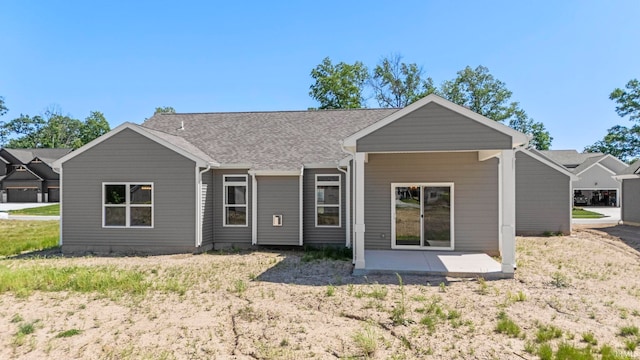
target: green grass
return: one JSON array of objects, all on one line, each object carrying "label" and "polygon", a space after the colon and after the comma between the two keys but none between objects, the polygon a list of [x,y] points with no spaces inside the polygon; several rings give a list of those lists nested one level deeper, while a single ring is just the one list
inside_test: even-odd
[{"label": "green grass", "polygon": [[[120,295],[125,294],[140,295],[145,293],[152,287],[152,283],[146,280],[144,274],[139,271],[118,269],[112,266],[98,266],[94,267],[80,266],[55,267],[51,266],[27,266],[15,268],[0,264],[0,294],[10,292],[20,297],[27,297],[34,291],[44,291],[49,292],[68,291],[85,293],[94,292],[106,295]],[[155,288],[164,290],[164,283],[155,284]]]},{"label": "green grass", "polygon": [[578,208],[574,207],[572,211],[572,217],[575,218],[602,218],[605,216],[602,214],[586,210],[582,208]]},{"label": "green grass", "polygon": [[52,204],[52,205],[16,210],[10,210],[9,213],[13,215],[22,215],[45,216],[53,216],[60,215],[60,204]]},{"label": "green grass", "polygon": [[57,338],[65,338],[81,334],[82,332],[81,330],[75,329],[71,329],[69,330],[63,331],[57,334],[56,337]]},{"label": "green grass", "polygon": [[0,250],[0,256],[7,256],[16,255],[26,251],[30,251],[41,250],[54,247],[58,245],[59,237],[59,221],[29,221],[7,220],[0,220]]},{"label": "green grass", "polygon": [[519,336],[521,332],[521,328],[511,319],[502,311],[498,316],[498,322],[496,326],[496,332],[504,334],[514,338]]}]

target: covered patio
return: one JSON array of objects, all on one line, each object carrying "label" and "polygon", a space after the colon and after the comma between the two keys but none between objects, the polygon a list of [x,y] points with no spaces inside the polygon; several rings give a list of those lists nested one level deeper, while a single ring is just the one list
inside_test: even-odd
[{"label": "covered patio", "polygon": [[366,264],[364,269],[355,269],[354,274],[360,275],[385,273],[418,274],[459,277],[481,277],[488,279],[513,278],[513,272],[503,272],[501,264],[485,253],[438,251],[389,250],[365,250]]}]

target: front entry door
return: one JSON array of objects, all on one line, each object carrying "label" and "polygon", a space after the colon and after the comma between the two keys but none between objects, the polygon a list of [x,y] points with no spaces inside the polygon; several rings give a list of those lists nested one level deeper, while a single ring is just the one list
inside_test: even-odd
[{"label": "front entry door", "polygon": [[392,233],[392,248],[406,249],[454,250],[453,225],[453,183],[419,183],[413,184],[403,183],[401,184],[392,184],[392,222],[393,226]]}]

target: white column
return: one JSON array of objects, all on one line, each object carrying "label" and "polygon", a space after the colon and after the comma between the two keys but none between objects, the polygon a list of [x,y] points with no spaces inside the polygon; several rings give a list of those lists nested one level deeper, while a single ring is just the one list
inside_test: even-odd
[{"label": "white column", "polygon": [[501,155],[500,162],[501,169],[500,173],[502,184],[501,208],[502,224],[501,230],[502,240],[501,257],[502,255],[502,271],[505,273],[513,273],[515,268],[515,252],[516,204],[515,173],[515,154],[514,150],[503,150]]},{"label": "white column", "polygon": [[365,206],[364,196],[365,192],[364,185],[365,174],[364,176],[365,164],[365,153],[359,152],[355,154],[355,207],[354,211],[355,217],[355,236],[354,240],[355,262],[355,269],[365,269],[365,263],[364,248],[365,230],[364,218]]}]

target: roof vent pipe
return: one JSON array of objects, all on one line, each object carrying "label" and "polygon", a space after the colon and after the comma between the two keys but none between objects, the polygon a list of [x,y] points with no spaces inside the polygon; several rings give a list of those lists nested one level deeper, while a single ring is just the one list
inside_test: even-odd
[{"label": "roof vent pipe", "polygon": [[181,121],[181,125],[179,129],[180,130],[184,130],[185,129],[184,126],[184,121]]}]

